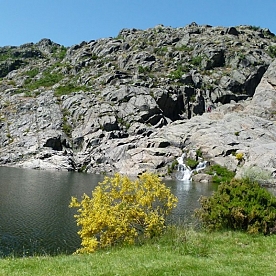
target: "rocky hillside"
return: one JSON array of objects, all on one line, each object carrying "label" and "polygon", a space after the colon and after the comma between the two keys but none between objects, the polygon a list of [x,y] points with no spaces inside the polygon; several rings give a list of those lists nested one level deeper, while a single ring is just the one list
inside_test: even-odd
[{"label": "rocky hillside", "polygon": [[122,29],[116,38],[109,38],[80,43],[69,48],[55,43],[48,39],[43,39],[37,43],[28,43],[18,47],[8,46],[0,48],[0,165],[41,169],[58,169],[93,172],[119,172],[135,175],[147,170],[167,175],[172,163],[185,151],[192,158],[200,151],[205,160],[223,165],[238,172],[242,166],[257,166],[273,173],[276,168],[275,160],[276,148],[275,106],[276,64],[272,62],[276,56],[276,36],[268,30],[252,26],[222,27],[201,26],[193,23],[182,28],[173,28],[160,25],[146,30],[130,29]]}]

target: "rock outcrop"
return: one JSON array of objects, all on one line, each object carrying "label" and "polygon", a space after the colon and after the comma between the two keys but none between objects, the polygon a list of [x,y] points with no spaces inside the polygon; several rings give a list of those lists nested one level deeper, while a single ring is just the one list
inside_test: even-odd
[{"label": "rock outcrop", "polygon": [[[201,26],[194,23],[182,28],[173,28],[160,25],[147,30],[123,29],[117,37],[85,42],[66,48],[47,39],[17,47],[0,47],[0,119],[0,165],[40,169],[54,169],[103,173],[118,172],[135,175],[145,171],[155,171],[165,176],[174,160],[185,151],[192,157],[199,148],[203,154],[203,157],[212,163],[223,165],[239,173],[243,167],[257,166],[273,174],[276,169],[276,134],[275,116],[276,61],[276,37],[269,30],[248,26],[241,26],[229,28]],[[236,159],[236,153],[242,153],[242,159]]]}]

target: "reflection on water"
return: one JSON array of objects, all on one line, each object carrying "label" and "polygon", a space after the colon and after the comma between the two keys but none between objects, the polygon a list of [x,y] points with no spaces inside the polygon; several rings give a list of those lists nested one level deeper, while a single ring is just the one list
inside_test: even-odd
[{"label": "reflection on water", "polygon": [[198,183],[192,182],[184,182],[175,180],[173,181],[166,181],[167,186],[171,188],[172,193],[177,196],[178,200],[178,204],[176,208],[170,217],[170,221],[174,223],[185,223],[190,221],[195,209],[200,207],[199,200],[200,196],[207,196],[211,195],[216,188],[215,184]]},{"label": "reflection on water", "polygon": [[[73,253],[80,245],[80,240],[77,234],[77,228],[74,217],[76,210],[68,208],[71,196],[75,196],[80,199],[84,192],[89,195],[100,180],[102,182],[103,176],[99,175],[75,173],[71,172],[42,171],[0,167],[0,256],[14,255],[23,256],[31,256],[37,254],[49,254],[54,255],[60,253]],[[179,181],[166,181],[166,183],[177,197],[179,201],[177,207],[170,218],[172,222],[183,221],[191,217],[193,210],[199,206],[198,200],[201,195],[210,195],[214,188],[211,184],[189,183],[183,183]]]},{"label": "reflection on water", "polygon": [[27,170],[21,169],[0,167],[0,236],[0,255],[7,255],[12,253],[17,255],[50,254],[56,254],[60,252],[73,253],[79,245],[80,241],[77,232],[77,227],[73,216],[76,210],[68,208],[69,203],[72,195],[79,197],[84,193],[91,194],[91,191],[103,176],[81,174],[64,172]]}]

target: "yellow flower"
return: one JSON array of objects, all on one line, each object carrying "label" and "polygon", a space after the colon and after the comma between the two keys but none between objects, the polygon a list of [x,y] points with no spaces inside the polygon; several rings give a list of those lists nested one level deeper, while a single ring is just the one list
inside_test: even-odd
[{"label": "yellow flower", "polygon": [[82,240],[82,248],[77,251],[77,253],[91,253],[99,248],[124,243],[133,244],[138,236],[142,235],[149,238],[161,234],[165,226],[165,220],[164,216],[170,213],[172,209],[176,207],[177,199],[166,186],[162,183],[157,175],[146,173],[140,176],[136,181],[131,181],[128,177],[117,174],[112,177],[105,177],[104,181],[98,185],[92,193],[92,198],[84,194],[80,202],[73,196],[71,200],[70,207],[75,207],[79,208],[76,216],[77,225],[81,227],[78,233]]},{"label": "yellow flower", "polygon": [[235,155],[237,156],[235,156],[238,161],[242,161],[244,158],[244,154],[241,152],[240,152]]}]

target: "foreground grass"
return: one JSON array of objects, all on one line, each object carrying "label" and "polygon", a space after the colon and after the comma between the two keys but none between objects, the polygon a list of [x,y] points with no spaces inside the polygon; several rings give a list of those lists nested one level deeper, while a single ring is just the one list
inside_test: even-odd
[{"label": "foreground grass", "polygon": [[139,276],[144,275],[148,276],[155,275],[195,275],[206,276],[225,275],[229,276],[244,275],[248,276],[255,275],[275,275],[276,267],[276,236],[252,236],[244,233],[234,232],[222,232],[212,233],[196,232],[192,230],[181,230],[172,230],[160,239],[138,246],[130,246],[101,251],[90,255],[76,255],[66,256],[64,255],[53,257],[11,258],[0,260],[0,276],[13,275],[35,275],[39,276],[52,275],[70,275],[74,276],[79,275],[118,275]]}]

